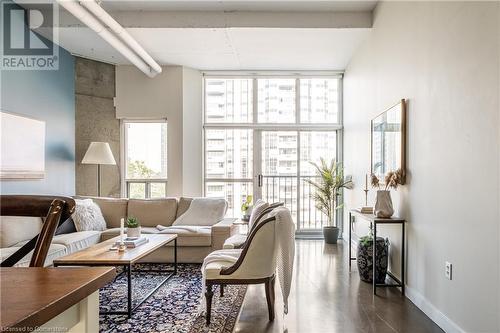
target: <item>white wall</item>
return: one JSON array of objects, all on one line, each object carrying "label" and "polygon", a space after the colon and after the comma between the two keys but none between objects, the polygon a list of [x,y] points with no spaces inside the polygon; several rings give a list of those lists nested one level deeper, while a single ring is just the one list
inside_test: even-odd
[{"label": "white wall", "polygon": [[182,179],[183,185],[183,194],[186,196],[202,196],[203,151],[202,142],[203,138],[202,117],[202,80],[201,73],[197,70],[184,67],[183,70],[183,140],[184,144],[183,155],[183,175]]},{"label": "white wall", "polygon": [[[198,109],[200,121],[199,125],[201,129],[201,115],[202,111],[201,102],[201,72],[177,66],[164,66],[161,74],[151,79],[138,70],[133,66],[116,66],[116,108],[117,118],[127,119],[168,119],[168,152],[167,156],[168,162],[168,176],[167,195],[172,196],[190,195],[197,196],[201,195],[201,171],[190,165],[190,161],[196,161],[195,157],[185,152],[189,150],[193,154],[201,150],[202,143],[201,136],[188,140],[183,135],[183,128],[186,123],[187,130],[193,130],[195,125],[188,125],[189,121],[196,121],[199,117],[195,114]],[[200,82],[199,86],[184,84],[184,74],[189,82],[196,82],[194,78],[198,77]],[[186,188],[188,194],[184,193],[183,183],[184,179],[190,180]],[[190,182],[198,182],[200,192],[193,186]],[[183,96],[185,86],[190,97]]]},{"label": "white wall", "polygon": [[[500,302],[500,270],[499,189],[500,180],[499,43],[499,2],[380,2],[374,14],[374,26],[371,34],[352,59],[346,71],[344,83],[345,158],[346,174],[353,174],[357,188],[346,192],[346,208],[353,208],[363,203],[364,175],[370,170],[370,119],[403,97],[409,99],[407,156],[408,184],[393,194],[397,214],[408,219],[407,285],[409,298],[423,310],[447,332],[499,332]],[[383,233],[391,238],[393,251],[398,251],[401,243],[397,230],[385,228]],[[453,281],[447,280],[444,275],[445,260],[453,263]],[[394,270],[398,272],[395,260],[400,258],[396,255],[392,262]],[[356,222],[359,231],[362,222]],[[371,190],[371,203],[375,194]]]}]

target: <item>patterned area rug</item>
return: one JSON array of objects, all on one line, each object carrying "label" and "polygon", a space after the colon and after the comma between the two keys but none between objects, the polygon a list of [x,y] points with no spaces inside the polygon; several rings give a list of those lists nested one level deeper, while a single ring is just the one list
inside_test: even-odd
[{"label": "patterned area rug", "polygon": [[[123,332],[146,333],[159,332],[192,333],[202,332],[207,333],[227,333],[232,332],[241,308],[246,291],[246,286],[225,286],[224,297],[219,297],[218,289],[215,290],[213,300],[211,325],[207,328],[203,314],[199,315],[199,308],[201,289],[201,276],[200,265],[178,265],[178,274],[169,279],[162,287],[137,309],[133,313],[129,320],[126,316],[112,315],[100,316],[100,332]],[[100,301],[101,311],[121,311],[126,309],[127,293],[126,274],[122,274],[114,281],[100,290]],[[133,272],[133,300],[139,300],[157,285],[162,277],[157,273]],[[159,269],[159,265],[138,265],[134,266],[141,269]],[[171,269],[166,265],[162,265],[161,269]]]}]

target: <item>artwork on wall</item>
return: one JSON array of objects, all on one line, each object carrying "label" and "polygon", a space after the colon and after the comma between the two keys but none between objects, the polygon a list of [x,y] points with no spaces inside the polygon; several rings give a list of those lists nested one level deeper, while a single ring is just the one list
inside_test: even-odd
[{"label": "artwork on wall", "polygon": [[0,111],[0,125],[1,129],[0,140],[0,179],[43,179],[45,175],[45,122],[43,121],[3,111]]},{"label": "artwork on wall", "polygon": [[379,179],[383,179],[388,172],[393,171],[401,170],[402,175],[401,184],[405,184],[406,166],[406,100],[402,99],[401,101],[387,109],[371,121],[371,173]]}]

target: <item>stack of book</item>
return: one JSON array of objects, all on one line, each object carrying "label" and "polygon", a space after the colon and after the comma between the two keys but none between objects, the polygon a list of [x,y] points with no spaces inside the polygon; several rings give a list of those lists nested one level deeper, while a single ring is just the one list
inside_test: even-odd
[{"label": "stack of book", "polygon": [[[144,244],[148,242],[149,241],[148,238],[143,237],[135,238],[128,238],[128,237],[123,240],[123,242],[127,248],[134,248]],[[120,244],[120,241],[118,241],[114,244],[117,246],[121,245]]]},{"label": "stack of book", "polygon": [[373,214],[373,207],[369,207],[363,206],[364,207],[359,207],[358,210],[363,214]]}]

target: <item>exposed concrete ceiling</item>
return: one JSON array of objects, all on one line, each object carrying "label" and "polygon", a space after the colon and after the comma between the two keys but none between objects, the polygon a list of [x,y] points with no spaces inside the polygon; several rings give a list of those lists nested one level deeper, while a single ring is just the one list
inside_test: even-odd
[{"label": "exposed concrete ceiling", "polygon": [[302,12],[315,11],[372,11],[376,5],[377,1],[333,1],[325,0],[317,1],[313,0],[307,1],[287,1],[283,0],[279,1],[266,0],[254,1],[228,0],[180,1],[173,1],[155,0],[151,1],[123,0],[103,0],[102,5],[106,10],[115,11],[161,10],[166,11],[298,11]]},{"label": "exposed concrete ceiling", "polygon": [[[103,1],[103,6],[161,65],[181,65],[204,70],[344,70],[358,45],[371,32],[373,1],[211,1],[108,1]],[[59,44],[74,54],[116,64],[130,64],[122,56],[92,31],[84,26],[68,13],[62,12],[60,21]]]}]

